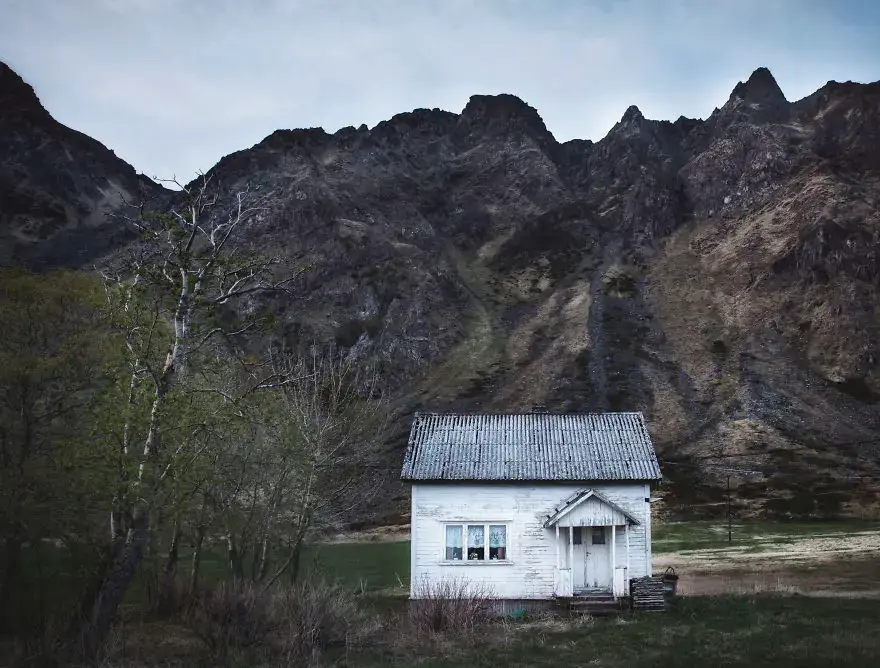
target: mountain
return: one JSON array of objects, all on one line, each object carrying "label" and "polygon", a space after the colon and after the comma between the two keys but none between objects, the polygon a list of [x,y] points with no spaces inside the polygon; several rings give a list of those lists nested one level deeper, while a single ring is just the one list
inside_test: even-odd
[{"label": "mountain", "polygon": [[157,198],[164,189],[135,170],[98,141],[58,123],[41,105],[33,89],[5,64],[0,61],[0,266],[14,263],[33,267],[56,266],[79,267],[124,242],[127,237],[118,224],[108,223],[107,214],[122,211],[126,202],[136,204],[144,197]]},{"label": "mountain", "polygon": [[[880,168],[880,84],[829,83],[802,101],[788,102],[768,69],[761,68],[735,87],[726,103],[705,119],[649,120],[633,105],[601,141],[556,141],[535,109],[513,95],[473,95],[460,114],[420,108],[367,128],[277,130],[255,146],[225,157],[208,172],[222,204],[246,186],[269,195],[269,210],[249,232],[253,246],[309,260],[314,267],[292,299],[272,303],[291,342],[334,341],[351,355],[378,360],[400,416],[397,435],[388,445],[389,482],[385,502],[370,514],[378,522],[407,512],[407,491],[395,481],[412,410],[517,411],[539,404],[560,411],[643,410],[664,463],[666,509],[711,512],[724,499],[725,465],[774,471],[767,479],[734,474],[737,504],[765,514],[858,513],[877,504],[880,419],[880,316],[877,312]],[[96,223],[98,214],[138,188],[169,198],[96,142],[56,124],[7,67],[0,94],[18,89],[20,113],[3,111],[3,198],[15,206],[11,217],[4,203],[0,233],[15,235],[39,266],[90,260],[123,241],[119,228]],[[60,239],[82,253],[60,253]]]}]

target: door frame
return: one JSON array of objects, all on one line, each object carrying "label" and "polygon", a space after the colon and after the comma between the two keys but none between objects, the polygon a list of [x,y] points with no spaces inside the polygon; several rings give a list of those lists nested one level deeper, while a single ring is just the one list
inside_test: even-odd
[{"label": "door frame", "polygon": [[[611,544],[612,536],[609,530],[610,525],[576,525],[560,528],[568,531],[560,531],[558,548],[566,555],[561,562],[570,569],[570,583],[573,594],[594,591],[609,592],[613,591],[614,585],[613,578],[614,574],[611,562]],[[605,543],[593,545],[593,532],[601,528]],[[591,569],[599,566],[601,573],[594,573]],[[571,540],[571,552],[569,557],[569,540]],[[575,542],[579,535],[580,543]],[[573,532],[570,539],[568,532]],[[600,559],[595,559],[598,552]],[[593,586],[592,581],[599,583]]]}]

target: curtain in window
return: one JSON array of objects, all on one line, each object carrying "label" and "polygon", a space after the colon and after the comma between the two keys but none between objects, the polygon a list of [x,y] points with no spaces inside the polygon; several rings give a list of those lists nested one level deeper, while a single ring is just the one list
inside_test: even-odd
[{"label": "curtain in window", "polygon": [[490,560],[502,560],[506,558],[506,525],[490,525],[489,530]]},{"label": "curtain in window", "polygon": [[483,525],[468,525],[468,560],[480,560],[485,559],[485,531]]},{"label": "curtain in window", "polygon": [[446,528],[446,560],[462,560],[462,526],[448,525]]}]

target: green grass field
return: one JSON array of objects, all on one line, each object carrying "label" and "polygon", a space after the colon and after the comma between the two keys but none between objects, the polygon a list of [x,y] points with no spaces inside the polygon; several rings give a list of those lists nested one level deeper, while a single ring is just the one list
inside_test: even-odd
[{"label": "green grass field", "polygon": [[750,549],[757,550],[767,549],[774,544],[789,543],[802,538],[837,534],[849,534],[874,531],[880,531],[880,522],[860,521],[773,522],[765,521],[732,523],[731,539],[728,543],[728,525],[724,520],[663,523],[655,523],[652,528],[652,542],[654,554],[712,549],[722,549],[731,545],[748,545]]},{"label": "green grass field", "polygon": [[[582,621],[564,619],[495,624],[479,631],[478,637],[436,639],[414,644],[404,651],[382,640],[361,651],[333,657],[343,666],[554,666],[558,665],[625,666],[809,666],[829,664],[861,666],[880,665],[880,607],[877,600],[845,597],[798,595],[798,588],[770,590],[768,594],[719,595],[682,597],[674,609],[661,613]],[[301,561],[301,574],[336,582],[351,592],[364,595],[361,602],[395,627],[394,616],[404,611],[409,583],[409,541],[315,544],[307,547]],[[880,522],[810,523],[763,522],[734,524],[732,547],[762,550],[804,539],[842,534],[865,534],[880,531]],[[654,524],[654,550],[656,555],[677,554],[697,559],[696,564],[730,547],[724,522],[686,522]],[[56,604],[63,598],[65,580],[73,575],[62,573],[50,549],[41,549],[38,560],[29,560],[29,571],[39,566],[44,594]],[[146,600],[145,587],[138,581],[127,596],[127,628],[142,636],[144,651],[154,660],[151,622],[138,613]],[[203,583],[219,580],[225,576],[224,552],[217,545],[203,556]],[[858,560],[845,562],[855,571],[851,582],[867,587],[876,581],[876,566]],[[844,561],[807,561],[781,567],[790,575],[796,569],[842,569]],[[187,639],[185,647],[194,647],[192,637],[177,629]],[[28,574],[38,580],[37,571]]]},{"label": "green grass field", "polygon": [[[732,526],[732,542],[728,543],[727,524],[722,522],[695,521],[674,523],[654,523],[653,528],[653,552],[658,555],[674,552],[687,552],[699,550],[721,550],[732,545],[739,547],[747,545],[749,550],[769,550],[775,545],[792,542],[801,538],[838,534],[850,534],[880,530],[880,522],[769,522],[737,523]],[[407,587],[409,583],[410,541],[397,542],[343,543],[314,545],[307,548],[302,564],[305,572],[318,574],[347,586],[359,588],[362,582],[368,591],[389,591],[400,590],[400,583]]]},{"label": "green grass field", "polygon": [[741,666],[872,666],[880,662],[880,619],[875,601],[766,596],[746,597],[725,596],[682,599],[675,610],[617,619],[598,619],[585,622],[557,622],[504,627],[485,633],[471,643],[446,647],[443,656],[395,657],[391,656],[351,657],[346,666],[385,665],[436,667],[468,666],[472,667],[589,665],[609,668]]},{"label": "green grass field", "polygon": [[[813,536],[880,531],[880,522],[771,522],[737,523],[732,526],[732,544],[727,541],[727,525],[723,522],[694,521],[674,523],[654,523],[653,528],[653,548],[656,555],[678,552],[686,554],[695,551],[721,550],[733,546],[754,551],[768,550],[777,545]],[[304,551],[301,563],[301,575],[318,575],[352,590],[399,595],[409,589],[410,541],[391,542],[335,543],[309,545]],[[55,554],[51,548],[43,547],[38,559],[28,559],[28,577],[36,582],[42,579],[46,592],[66,590],[70,574],[62,574]],[[202,582],[207,583],[223,579],[226,573],[225,554],[220,546],[205,550],[202,561]],[[143,585],[137,581],[128,593],[127,603],[137,606],[147,597]],[[181,571],[186,572],[189,555],[184,551],[181,555]],[[38,576],[37,567],[43,573]]]},{"label": "green grass field", "polygon": [[410,541],[394,542],[321,544],[309,546],[304,555],[302,569],[305,575],[313,574],[337,582],[346,587],[373,592],[393,592],[408,588],[410,577]]}]

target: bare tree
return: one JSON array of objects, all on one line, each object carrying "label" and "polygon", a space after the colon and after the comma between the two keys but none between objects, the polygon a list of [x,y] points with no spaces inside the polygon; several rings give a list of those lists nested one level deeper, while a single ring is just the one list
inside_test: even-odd
[{"label": "bare tree", "polygon": [[273,381],[252,392],[257,380],[238,376],[223,393],[236,398],[235,407],[241,419],[220,438],[214,439],[201,464],[206,474],[193,476],[201,481],[193,517],[195,554],[190,577],[191,589],[197,585],[201,545],[208,529],[224,538],[229,577],[236,581],[249,580],[270,586],[286,573],[296,576],[303,542],[308,531],[336,525],[357,506],[368,503],[377,488],[378,467],[374,465],[388,417],[376,375],[369,369],[329,353],[302,357],[292,354],[270,356]]},{"label": "bare tree", "polygon": [[[96,652],[142,560],[151,536],[150,515],[161,506],[160,488],[177,464],[191,460],[190,451],[198,441],[185,434],[176,439],[174,448],[162,442],[174,396],[197,390],[191,376],[192,358],[218,337],[228,339],[255,329],[258,319],[226,324],[217,314],[217,308],[238,303],[246,297],[287,289],[303,269],[289,270],[276,258],[245,252],[241,233],[266,207],[266,195],[256,200],[248,190],[236,194],[226,212],[220,211],[219,198],[208,177],[202,177],[195,186],[182,186],[182,203],[166,214],[152,214],[142,205],[135,215],[124,219],[141,234],[136,254],[116,272],[103,271],[109,301],[118,316],[117,321],[128,350],[127,408],[146,403],[146,415],[138,419],[134,411],[126,415],[120,454],[120,494],[111,517],[112,557],[100,581],[84,604],[85,619],[80,631],[86,655]],[[253,388],[273,385],[273,372],[255,382]]]},{"label": "bare tree", "polygon": [[[339,525],[354,508],[365,505],[378,488],[376,457],[390,417],[375,371],[332,353],[320,354],[314,352],[309,356],[279,355],[274,358],[275,373],[291,380],[280,387],[280,410],[269,423],[268,435],[274,442],[278,464],[270,470],[275,473],[267,494],[270,511],[260,537],[260,565],[256,572],[269,586],[286,572],[296,579],[304,540],[309,529],[319,530]],[[267,560],[272,535],[283,538],[286,557],[270,576]]]}]

